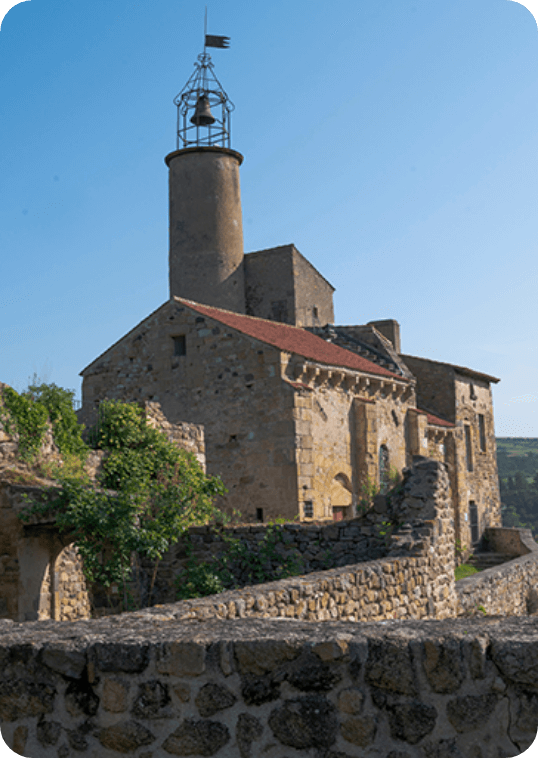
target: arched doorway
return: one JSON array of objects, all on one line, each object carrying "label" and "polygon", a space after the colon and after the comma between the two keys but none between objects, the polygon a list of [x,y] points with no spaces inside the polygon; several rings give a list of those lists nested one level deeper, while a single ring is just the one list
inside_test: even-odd
[{"label": "arched doorway", "polygon": [[337,521],[353,517],[352,506],[352,487],[348,476],[340,471],[332,480],[330,488],[330,502],[333,516],[333,520]]}]

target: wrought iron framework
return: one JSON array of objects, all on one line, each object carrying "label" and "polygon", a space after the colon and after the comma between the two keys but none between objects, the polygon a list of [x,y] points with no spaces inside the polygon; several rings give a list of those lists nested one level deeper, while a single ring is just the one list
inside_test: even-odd
[{"label": "wrought iron framework", "polygon": [[[215,145],[229,148],[231,141],[231,116],[234,106],[215,74],[210,55],[204,51],[198,57],[198,61],[195,65],[195,70],[179,94],[174,98],[174,102],[177,107],[177,149],[185,148],[193,146],[208,146]],[[191,121],[201,96],[207,97],[214,119],[214,123],[208,124],[198,124]]]}]

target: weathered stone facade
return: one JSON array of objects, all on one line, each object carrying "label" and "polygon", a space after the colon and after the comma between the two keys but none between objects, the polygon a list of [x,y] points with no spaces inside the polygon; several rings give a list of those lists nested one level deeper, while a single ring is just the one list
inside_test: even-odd
[{"label": "weathered stone facade", "polygon": [[249,253],[244,258],[246,313],[253,316],[303,327],[322,325],[334,322],[333,296],[334,288],[324,278],[299,252],[293,244]]},{"label": "weathered stone facade", "polygon": [[[426,370],[419,359],[413,359],[422,369],[419,382],[374,326],[352,327],[346,340],[339,326],[336,333],[317,329],[306,347],[300,330],[175,298],[160,308],[84,370],[82,420],[91,419],[99,401],[107,397],[136,402],[159,402],[164,419],[176,425],[186,422],[205,427],[208,473],[221,476],[229,491],[222,506],[228,511],[239,510],[246,521],[264,521],[277,516],[305,520],[353,518],[366,490],[387,486],[390,477],[410,465],[414,455],[428,455],[446,463],[449,471],[456,522],[456,540],[468,547],[477,543],[486,527],[501,524],[490,388],[485,379],[474,379],[474,416],[461,400],[471,379],[447,365],[442,369],[452,384],[452,394],[442,394],[454,402],[451,413],[441,404],[445,417],[436,415],[435,399],[426,394],[429,405],[417,398]],[[468,447],[472,449],[474,472],[467,472]],[[469,506],[476,506],[471,525]]]},{"label": "weathered stone facade", "polygon": [[[375,483],[379,476],[379,450],[384,446],[391,467],[399,471],[411,462],[413,455],[428,452],[425,443],[414,436],[416,410],[413,386],[409,381],[365,361],[363,370],[329,366],[297,355],[246,332],[258,320],[244,319],[236,328],[225,323],[227,312],[211,309],[202,313],[196,304],[176,299],[168,302],[84,371],[84,408],[87,415],[103,397],[135,401],[147,400],[158,401],[165,416],[176,424],[181,420],[204,425],[207,449],[208,473],[220,475],[228,488],[227,508],[240,510],[246,520],[267,519],[277,516],[323,519],[352,516],[368,478]],[[176,337],[185,338],[185,355],[173,355]]]},{"label": "weathered stone facade", "polygon": [[401,356],[417,378],[417,405],[433,413],[437,413],[455,425],[451,436],[445,439],[438,438],[429,430],[429,455],[449,463],[454,504],[456,538],[463,556],[478,544],[487,527],[501,526],[500,497],[496,453],[491,382],[497,380],[486,375],[460,367],[405,355]]}]

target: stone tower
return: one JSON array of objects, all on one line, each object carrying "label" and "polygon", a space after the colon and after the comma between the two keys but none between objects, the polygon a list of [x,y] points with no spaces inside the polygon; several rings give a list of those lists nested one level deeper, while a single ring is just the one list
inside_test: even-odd
[{"label": "stone tower", "polygon": [[210,57],[205,51],[198,58],[193,75],[174,101],[178,108],[178,131],[177,150],[167,155],[165,161],[169,169],[169,268],[170,296],[177,296],[240,313],[245,313],[245,294],[243,261],[244,255],[239,170],[244,156],[230,148],[230,117],[233,105],[215,76]]}]

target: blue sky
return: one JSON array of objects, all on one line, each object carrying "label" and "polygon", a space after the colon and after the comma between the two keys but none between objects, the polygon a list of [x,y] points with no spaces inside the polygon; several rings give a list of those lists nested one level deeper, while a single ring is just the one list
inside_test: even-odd
[{"label": "blue sky", "polygon": [[[467,366],[501,378],[494,391],[497,436],[538,436],[538,212],[538,29],[526,7],[508,0],[341,0],[320,4],[305,0],[275,0],[265,3],[242,0],[208,0],[208,32],[231,36],[231,49],[211,51],[216,72],[235,105],[232,146],[245,155],[241,175],[246,252],[292,242],[335,287],[336,323],[351,324],[392,317],[400,321],[403,352]],[[202,44],[204,3],[197,0],[32,0],[13,7],[0,30],[0,198],[0,379],[21,391],[34,374],[80,393],[80,370],[168,298],[167,255],[168,223],[166,154],[175,148],[175,96],[190,75]]]}]

